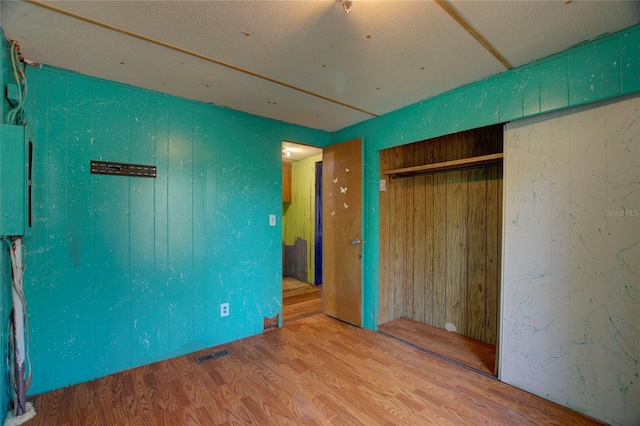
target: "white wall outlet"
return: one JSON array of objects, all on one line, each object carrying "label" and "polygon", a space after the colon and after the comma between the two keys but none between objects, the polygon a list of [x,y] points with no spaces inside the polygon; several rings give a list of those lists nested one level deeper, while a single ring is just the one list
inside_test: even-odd
[{"label": "white wall outlet", "polygon": [[269,216],[269,226],[276,226],[276,215],[272,214],[270,215]]},{"label": "white wall outlet", "polygon": [[229,316],[229,302],[220,304],[220,317],[225,317]]}]

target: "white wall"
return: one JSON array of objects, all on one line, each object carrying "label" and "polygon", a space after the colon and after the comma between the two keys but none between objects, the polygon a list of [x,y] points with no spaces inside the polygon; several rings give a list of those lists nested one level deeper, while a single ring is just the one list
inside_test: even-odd
[{"label": "white wall", "polygon": [[504,188],[505,202],[500,377],[505,382],[612,424],[640,425],[640,94],[630,97],[549,114],[507,124],[505,137]]}]

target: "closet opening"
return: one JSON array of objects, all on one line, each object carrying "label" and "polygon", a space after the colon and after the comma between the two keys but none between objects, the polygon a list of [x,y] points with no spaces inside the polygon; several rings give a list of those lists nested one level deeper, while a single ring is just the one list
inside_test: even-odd
[{"label": "closet opening", "polygon": [[384,150],[380,153],[381,176],[380,209],[380,264],[378,326],[380,332],[404,341],[416,347],[486,375],[495,376],[497,371],[496,358],[501,275],[503,125],[501,124],[444,136]]}]

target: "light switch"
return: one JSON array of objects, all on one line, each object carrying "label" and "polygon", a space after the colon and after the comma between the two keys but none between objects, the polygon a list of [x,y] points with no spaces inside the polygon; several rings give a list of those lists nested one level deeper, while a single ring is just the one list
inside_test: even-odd
[{"label": "light switch", "polygon": [[269,216],[269,226],[276,226],[276,215],[272,214],[270,215]]}]

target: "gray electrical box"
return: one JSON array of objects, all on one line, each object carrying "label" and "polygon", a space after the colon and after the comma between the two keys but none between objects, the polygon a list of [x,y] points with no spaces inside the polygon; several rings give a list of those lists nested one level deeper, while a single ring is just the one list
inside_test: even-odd
[{"label": "gray electrical box", "polygon": [[25,229],[25,203],[26,181],[26,163],[24,130],[23,126],[0,124],[0,236],[24,235]]}]

